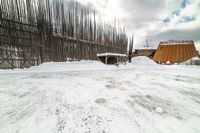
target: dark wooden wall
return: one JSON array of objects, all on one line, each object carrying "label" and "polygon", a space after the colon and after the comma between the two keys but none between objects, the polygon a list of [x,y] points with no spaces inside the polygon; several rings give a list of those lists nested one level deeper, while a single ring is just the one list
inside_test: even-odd
[{"label": "dark wooden wall", "polygon": [[90,60],[95,60],[97,52],[98,53],[110,52],[127,54],[127,49],[128,39],[125,28],[118,25],[116,20],[110,23],[106,23],[101,20],[95,11],[87,8],[77,2],[73,1],[65,2],[65,0],[4,0],[0,0],[0,69],[26,68],[31,66],[38,65],[44,62],[54,61],[56,62],[67,61]]}]

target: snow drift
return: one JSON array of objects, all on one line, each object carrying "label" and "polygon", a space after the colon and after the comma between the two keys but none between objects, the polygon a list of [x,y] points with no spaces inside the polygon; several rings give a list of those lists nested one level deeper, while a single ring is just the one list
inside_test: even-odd
[{"label": "snow drift", "polygon": [[162,66],[156,64],[146,57],[133,58],[133,64],[121,65],[118,67],[110,65],[105,65],[96,61],[69,62],[59,63],[45,63],[37,67],[33,67],[29,69],[19,70],[0,70],[0,133],[78,133],[89,132],[96,133],[96,132],[107,133],[196,133],[200,132],[199,124],[200,120],[200,71],[199,67],[192,66]]},{"label": "snow drift", "polygon": [[132,64],[139,65],[159,65],[156,63],[151,59],[145,56],[140,56],[132,58]]},{"label": "snow drift", "polygon": [[200,65],[200,58],[198,57],[193,57],[193,58],[185,62],[181,63],[181,65]]}]

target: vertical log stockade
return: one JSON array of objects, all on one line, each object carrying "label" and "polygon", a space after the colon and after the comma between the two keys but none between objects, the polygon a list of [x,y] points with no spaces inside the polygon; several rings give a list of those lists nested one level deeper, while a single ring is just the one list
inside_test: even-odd
[{"label": "vertical log stockade", "polygon": [[44,62],[53,61],[59,62],[63,61],[96,60],[96,54],[99,53],[109,52],[125,54],[127,53],[128,36],[124,27],[120,27],[115,19],[111,23],[103,22],[98,14],[95,10],[85,6],[76,1],[56,0],[0,0],[0,69],[26,68],[34,65],[38,65]]}]

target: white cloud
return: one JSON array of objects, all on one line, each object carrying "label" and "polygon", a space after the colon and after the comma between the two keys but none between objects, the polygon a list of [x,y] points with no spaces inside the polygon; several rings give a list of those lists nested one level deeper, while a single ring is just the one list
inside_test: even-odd
[{"label": "white cloud", "polygon": [[[178,1],[172,0],[78,0],[81,2],[90,6],[93,6],[101,15],[104,19],[112,19],[116,17],[119,19],[121,24],[127,28],[129,33],[133,33],[135,36],[135,44],[138,47],[143,45],[143,37],[147,33],[152,36],[152,40],[155,39],[152,45],[158,45],[158,42],[164,39],[171,39],[169,38],[178,39],[190,39],[195,41],[198,47],[200,47],[200,39],[197,34],[200,29],[200,0],[187,0],[185,8],[180,4],[183,0]],[[179,23],[185,19],[184,17],[191,17],[191,16],[195,17],[195,20],[189,22],[185,22]],[[170,21],[166,24],[161,21],[168,17]],[[171,14],[175,11],[179,11],[178,15]]]}]

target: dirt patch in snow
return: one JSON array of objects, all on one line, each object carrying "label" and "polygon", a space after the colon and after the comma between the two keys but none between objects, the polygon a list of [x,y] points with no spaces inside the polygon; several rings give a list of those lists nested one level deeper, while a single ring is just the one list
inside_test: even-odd
[{"label": "dirt patch in snow", "polygon": [[99,132],[103,133],[105,132],[109,132],[109,128],[106,128],[109,124],[111,121],[105,117],[100,114],[97,113],[97,108],[85,106],[86,105],[81,106],[73,104],[65,104],[60,106],[55,110],[55,114],[57,118],[56,127],[56,132],[62,133],[63,132],[72,133],[81,132],[88,133],[95,132]]},{"label": "dirt patch in snow", "polygon": [[128,99],[128,103],[129,103],[133,106],[137,104],[143,108],[144,108],[151,112],[154,112],[161,115],[168,115],[173,116],[178,119],[182,120],[183,118],[181,114],[179,112],[178,107],[177,107],[170,101],[165,100],[155,96],[145,95],[146,96],[138,95],[131,95],[129,101]]},{"label": "dirt patch in snow", "polygon": [[192,83],[198,83],[199,85],[200,81],[200,78],[191,77],[187,76],[183,76],[180,75],[176,76],[175,80],[178,81]]},{"label": "dirt patch in snow", "polygon": [[100,104],[104,104],[108,101],[104,98],[97,98],[95,101],[95,103],[102,105]]},{"label": "dirt patch in snow", "polygon": [[199,104],[200,104],[200,93],[196,91],[180,91],[180,93],[189,97],[195,102]]}]

